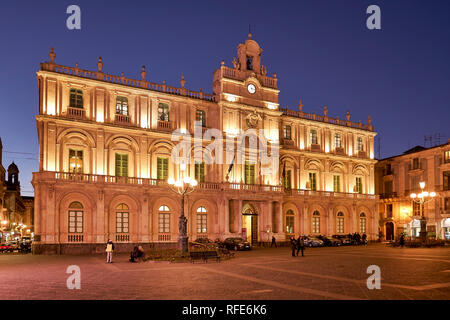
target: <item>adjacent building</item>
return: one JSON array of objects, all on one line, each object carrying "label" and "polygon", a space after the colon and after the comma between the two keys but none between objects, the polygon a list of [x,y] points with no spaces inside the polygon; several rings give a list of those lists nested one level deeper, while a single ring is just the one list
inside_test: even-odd
[{"label": "adjacent building", "polygon": [[[262,49],[249,33],[248,39],[237,47],[237,57],[229,68],[223,60],[213,75],[212,94],[187,89],[183,75],[179,87],[151,82],[144,66],[141,71],[141,80],[103,73],[103,59],[98,60],[96,71],[55,64],[55,51],[50,52],[50,61],[42,64],[37,74],[39,97],[39,113],[36,118],[40,152],[39,171],[34,173],[32,183],[35,190],[35,240],[33,250],[37,253],[103,252],[106,240],[110,238],[117,243],[118,250],[128,250],[133,244],[171,246],[176,244],[178,235],[178,219],[181,208],[180,198],[167,185],[168,180],[187,176],[198,181],[197,189],[186,197],[185,212],[188,222],[187,231],[191,241],[201,236],[211,239],[244,236],[254,244],[269,241],[273,235],[280,241],[302,234],[346,234],[355,232],[366,233],[370,239],[378,239],[378,199],[375,192],[374,130],[369,116],[368,124],[351,121],[349,112],[344,119],[330,117],[325,106],[322,115],[304,112],[301,102],[298,111],[281,108],[278,101],[279,90],[277,74],[269,75],[261,59]],[[173,130],[193,135],[196,131],[204,134],[203,139],[188,138],[199,145],[192,148],[192,160],[186,164],[175,164],[171,157],[172,151],[178,144],[171,139]],[[271,156],[279,155],[269,168],[257,158],[261,151],[244,142],[243,161],[236,158],[239,143],[253,139],[263,142]],[[208,147],[213,141],[223,143],[212,152]],[[214,161],[221,153],[226,161]],[[214,127],[222,136],[210,132]]]},{"label": "adjacent building", "polygon": [[32,237],[33,231],[34,198],[21,196],[20,182],[19,177],[19,169],[14,162],[11,163],[6,171],[2,164],[3,146],[0,138],[0,242],[5,242],[26,236]]},{"label": "adjacent building", "polygon": [[420,205],[413,202],[410,196],[411,193],[421,193],[419,182],[425,182],[425,190],[429,192],[436,192],[436,197],[424,205],[424,214],[427,220],[427,226],[428,236],[443,239],[450,239],[450,141],[438,146],[427,148],[419,146],[413,148],[400,155],[380,160],[376,166],[376,191],[380,196],[380,228],[387,240],[396,239],[402,231],[412,238],[419,238],[421,210]]}]

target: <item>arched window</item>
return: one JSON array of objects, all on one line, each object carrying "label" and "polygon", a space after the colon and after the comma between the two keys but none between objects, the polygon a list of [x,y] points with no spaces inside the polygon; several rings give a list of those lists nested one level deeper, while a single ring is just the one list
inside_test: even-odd
[{"label": "arched window", "polygon": [[116,233],[128,233],[129,231],[129,208],[126,204],[122,203],[123,204],[119,204],[116,208]]},{"label": "arched window", "polygon": [[337,233],[344,233],[344,214],[342,212],[338,212],[337,214],[336,229]]},{"label": "arched window", "polygon": [[119,96],[119,97],[116,98],[116,114],[124,115],[128,115],[128,98]]},{"label": "arched window", "polygon": [[199,234],[203,233],[207,233],[207,210],[206,208],[201,206],[197,210],[197,233]]},{"label": "arched window", "polygon": [[294,232],[294,213],[292,210],[288,210],[286,213],[286,233],[289,234],[293,234]]},{"label": "arched window", "polygon": [[72,202],[69,206],[69,223],[68,228],[69,226],[69,233],[83,233],[83,221],[84,217],[83,216],[84,212],[83,209],[83,205],[79,202]]},{"label": "arched window", "polygon": [[168,206],[164,205],[163,205],[159,207],[159,233],[169,233],[170,231],[170,210]]},{"label": "arched window", "polygon": [[314,211],[313,213],[312,224],[312,232],[315,233],[320,233],[320,213],[318,211]]},{"label": "arched window", "polygon": [[359,223],[360,227],[360,233],[366,233],[366,216],[364,212],[363,211],[360,215],[360,219]]},{"label": "arched window", "polygon": [[317,131],[313,129],[311,130],[310,131],[310,143],[313,144],[318,144],[318,142]]}]

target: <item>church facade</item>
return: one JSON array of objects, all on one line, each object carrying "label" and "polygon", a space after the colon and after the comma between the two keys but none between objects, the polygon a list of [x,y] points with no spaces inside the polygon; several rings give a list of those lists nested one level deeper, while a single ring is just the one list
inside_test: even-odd
[{"label": "church facade", "polygon": [[[184,208],[188,223],[187,230],[190,241],[202,237],[225,239],[229,237],[245,237],[254,245],[268,241],[274,236],[280,242],[299,235],[366,233],[369,239],[378,239],[378,202],[374,187],[374,131],[369,117],[368,125],[351,121],[349,112],[344,119],[328,117],[327,107],[321,115],[304,112],[301,102],[298,111],[280,107],[278,100],[279,91],[276,74],[269,76],[261,60],[262,49],[250,36],[239,46],[231,67],[226,66],[224,60],[213,74],[212,94],[187,89],[182,75],[179,88],[149,81],[144,66],[139,80],[104,73],[101,57],[95,72],[56,64],[53,48],[50,53],[50,61],[42,64],[37,74],[39,94],[39,113],[36,117],[40,151],[39,172],[34,172],[32,184],[35,190],[35,232],[34,253],[74,253],[103,252],[106,239],[115,240],[118,250],[127,250],[136,243],[146,246],[175,246],[178,238],[178,220],[181,208],[181,197],[169,188],[168,180],[188,177],[198,182],[194,192],[186,196]],[[179,164],[172,154],[178,143],[173,138],[174,131],[184,134],[192,144],[191,161]],[[246,143],[254,138],[265,149],[271,160],[264,163],[259,157],[262,149]]]}]

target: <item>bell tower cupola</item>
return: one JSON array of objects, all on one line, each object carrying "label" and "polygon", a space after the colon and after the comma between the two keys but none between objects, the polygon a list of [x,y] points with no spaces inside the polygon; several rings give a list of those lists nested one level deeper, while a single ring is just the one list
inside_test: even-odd
[{"label": "bell tower cupola", "polygon": [[263,51],[259,45],[253,38],[252,34],[249,32],[248,37],[244,43],[240,43],[237,47],[237,58],[235,57],[232,62],[232,67],[226,66],[225,61],[222,61],[220,68],[214,72],[213,83],[213,91],[218,101],[241,106],[245,105],[247,106],[264,108],[274,110],[278,110],[278,97],[279,91],[277,85],[278,80],[275,73],[272,77],[267,75],[267,68],[261,64],[261,55]]}]

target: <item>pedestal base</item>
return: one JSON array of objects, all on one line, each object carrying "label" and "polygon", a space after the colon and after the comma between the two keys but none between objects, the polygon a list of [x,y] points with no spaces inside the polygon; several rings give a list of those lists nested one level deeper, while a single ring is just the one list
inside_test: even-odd
[{"label": "pedestal base", "polygon": [[179,236],[178,239],[178,248],[184,255],[184,253],[188,253],[188,236]]}]

